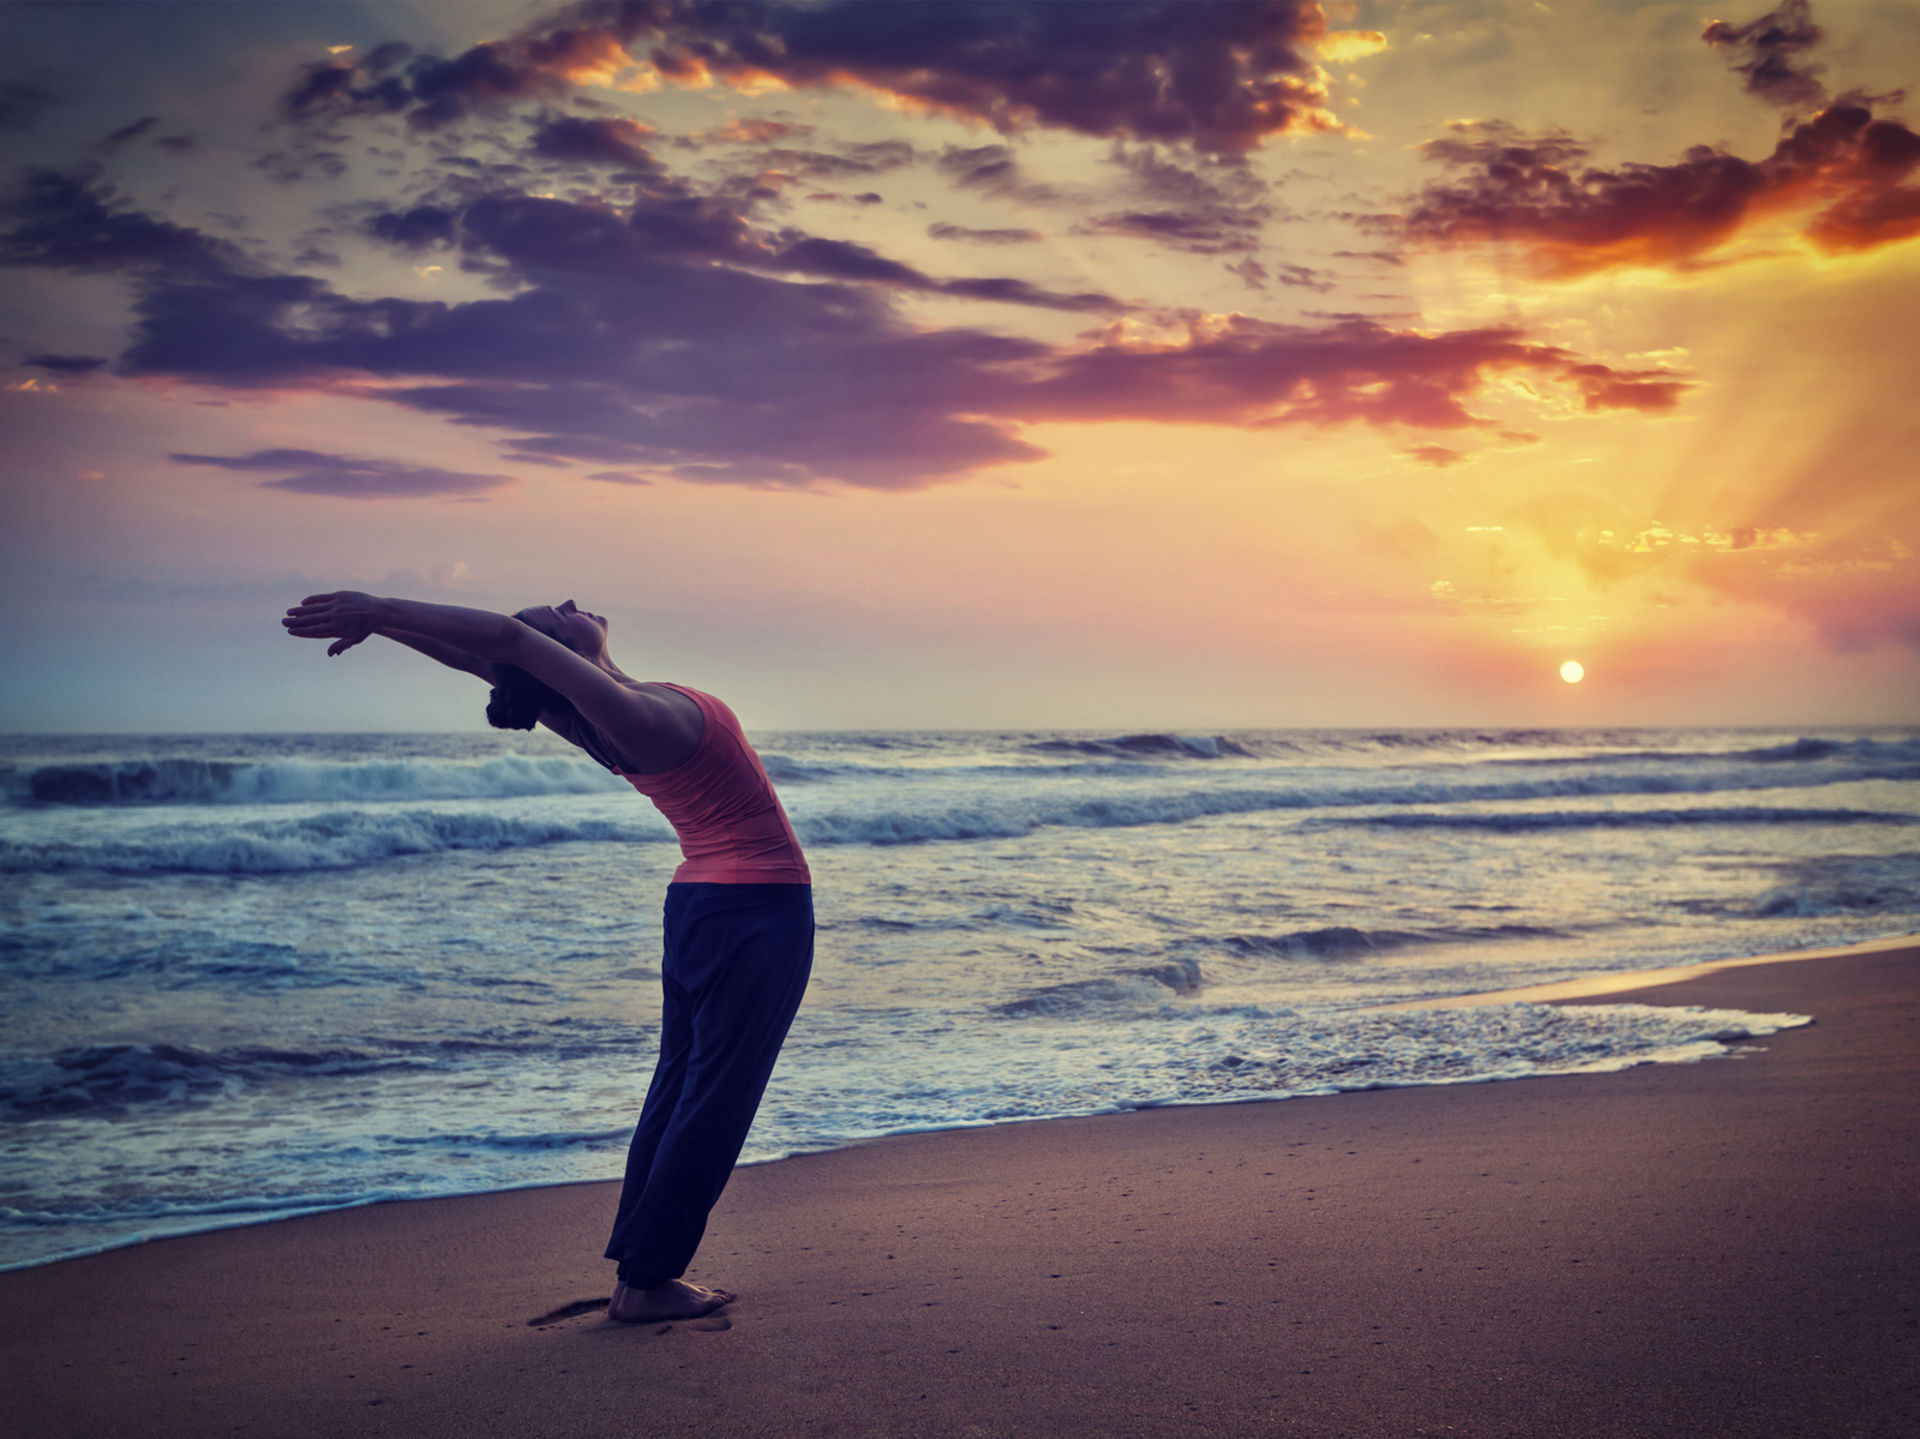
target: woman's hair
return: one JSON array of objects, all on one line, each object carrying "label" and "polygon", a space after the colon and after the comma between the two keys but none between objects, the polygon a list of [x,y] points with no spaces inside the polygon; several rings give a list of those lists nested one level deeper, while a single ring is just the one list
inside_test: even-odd
[{"label": "woman's hair", "polygon": [[544,712],[559,711],[574,713],[572,704],[563,696],[527,671],[511,665],[495,664],[493,668],[497,682],[491,692],[486,711],[487,719],[493,727],[503,729],[533,730]]}]

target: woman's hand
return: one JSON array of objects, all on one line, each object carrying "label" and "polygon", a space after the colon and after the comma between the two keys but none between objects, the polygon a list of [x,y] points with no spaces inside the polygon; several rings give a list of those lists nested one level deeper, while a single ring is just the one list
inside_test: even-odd
[{"label": "woman's hand", "polygon": [[337,656],[368,638],[376,628],[376,598],[363,592],[341,591],[307,597],[301,604],[288,610],[281,623],[293,637],[334,640],[327,650],[328,657]]}]

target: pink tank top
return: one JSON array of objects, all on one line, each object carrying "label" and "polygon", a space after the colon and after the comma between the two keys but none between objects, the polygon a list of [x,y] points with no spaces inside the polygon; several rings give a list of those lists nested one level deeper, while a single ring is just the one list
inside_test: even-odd
[{"label": "pink tank top", "polygon": [[655,804],[678,834],[684,858],[673,877],[675,881],[738,884],[761,883],[810,883],[810,872],[793,829],[756,753],[750,746],[734,713],[717,698],[684,686],[662,682],[662,686],[695,700],[704,718],[703,735],[693,755],[674,769],[645,775],[615,770]]}]

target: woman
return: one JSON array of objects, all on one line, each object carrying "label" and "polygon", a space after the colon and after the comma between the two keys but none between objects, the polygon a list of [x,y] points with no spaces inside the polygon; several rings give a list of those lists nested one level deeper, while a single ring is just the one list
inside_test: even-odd
[{"label": "woman", "polygon": [[685,1283],[683,1276],[742,1146],[810,974],[814,932],[809,871],[791,825],[731,710],[712,697],[676,684],[637,682],[620,670],[607,654],[607,621],[568,602],[506,614],[339,591],[312,596],[288,611],[282,623],[293,637],[331,640],[330,658],[378,633],[494,686],[487,717],[496,727],[529,729],[542,722],[649,797],[673,825],[684,853],[666,898],[661,1052],[629,1153],[625,1182],[606,1256],[620,1263],[609,1317],[628,1323],[698,1317],[733,1301],[735,1294]]}]

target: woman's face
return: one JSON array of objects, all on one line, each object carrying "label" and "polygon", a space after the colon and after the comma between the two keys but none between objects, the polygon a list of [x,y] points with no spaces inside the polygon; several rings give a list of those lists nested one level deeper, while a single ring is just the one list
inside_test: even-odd
[{"label": "woman's face", "polygon": [[585,658],[597,658],[606,651],[607,620],[603,617],[580,609],[571,598],[556,606],[535,606],[519,612],[515,617]]}]

